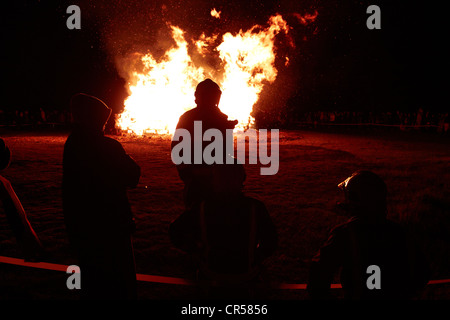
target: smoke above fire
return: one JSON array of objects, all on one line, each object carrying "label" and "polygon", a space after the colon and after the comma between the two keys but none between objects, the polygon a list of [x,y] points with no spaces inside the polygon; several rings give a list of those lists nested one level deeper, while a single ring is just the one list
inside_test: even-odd
[{"label": "smoke above fire", "polygon": [[[162,3],[159,8],[161,15],[156,19],[146,19],[146,15],[135,7],[114,8],[120,10],[141,13],[132,16],[133,21],[124,21],[125,25],[117,25],[117,17],[108,19],[103,32],[119,73],[125,80],[129,96],[125,99],[123,112],[117,116],[116,127],[139,136],[148,133],[173,134],[179,117],[186,111],[195,107],[194,93],[196,85],[207,77],[218,83],[222,90],[222,95],[219,107],[232,120],[238,120],[237,130],[244,130],[253,126],[255,121],[252,111],[263,90],[274,83],[278,76],[279,66],[287,67],[291,60],[286,50],[279,52],[276,45],[278,39],[283,39],[285,47],[296,47],[289,35],[291,28],[281,14],[268,15],[265,22],[250,24],[248,20],[237,30],[236,23],[230,23],[224,16],[223,9],[214,7],[197,8],[195,12],[209,17],[209,25],[199,22],[195,31],[184,21],[172,13],[171,8]],[[304,16],[304,21],[310,22],[315,15]],[[297,14],[296,18],[300,20],[302,16]],[[190,19],[187,13],[184,18]]]}]

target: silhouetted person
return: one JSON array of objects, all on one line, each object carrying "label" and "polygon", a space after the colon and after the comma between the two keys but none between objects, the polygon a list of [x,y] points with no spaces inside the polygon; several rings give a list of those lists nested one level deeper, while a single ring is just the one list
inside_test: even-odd
[{"label": "silhouetted person", "polygon": [[257,280],[263,261],[273,253],[277,246],[277,235],[275,227],[265,206],[262,202],[244,195],[242,191],[242,176],[235,172],[239,167],[232,165],[228,165],[215,171],[213,175],[213,196],[196,204],[192,208],[187,210],[170,225],[169,233],[173,244],[180,249],[192,254],[198,261],[198,279],[211,283],[213,287],[207,288],[209,297],[216,298],[224,297],[247,298],[251,295],[252,283]]},{"label": "silhouetted person", "polygon": [[[27,217],[26,213],[9,180],[0,175],[0,200],[5,212],[9,224],[23,253],[25,260],[34,261],[38,261],[44,252],[44,250],[40,241],[32,227]],[[4,140],[0,138],[0,172],[10,166],[11,154],[9,147],[5,144]]]},{"label": "silhouetted person", "polygon": [[[186,129],[190,133],[191,139],[191,160],[190,164],[181,164],[176,166],[180,177],[185,185],[185,202],[188,207],[201,200],[212,190],[211,181],[211,170],[216,164],[212,165],[208,165],[203,162],[200,164],[194,164],[194,143],[202,143],[202,153],[208,142],[202,142],[203,133],[209,129],[218,129],[222,133],[223,141],[223,154],[224,156],[223,163],[225,163],[227,157],[232,157],[232,155],[227,155],[225,142],[227,129],[233,129],[238,122],[237,120],[232,121],[228,120],[228,116],[220,111],[218,107],[222,93],[219,86],[213,80],[207,79],[197,85],[195,93],[195,97],[196,107],[186,112],[181,116],[177,125],[177,129]],[[201,136],[198,136],[199,141],[194,141],[194,121],[201,121],[202,127]],[[181,141],[172,141],[172,148],[179,143]]]},{"label": "silhouetted person", "polygon": [[[411,299],[427,284],[429,275],[428,266],[423,255],[415,244],[409,240],[404,231],[398,224],[386,219],[387,209],[386,203],[387,189],[385,183],[379,176],[369,171],[357,171],[350,177],[338,185],[344,192],[346,201],[340,206],[347,211],[351,218],[348,222],[337,227],[332,231],[328,240],[314,259],[312,264],[307,288],[311,299],[330,299],[330,285],[335,275],[340,271],[340,277],[345,299]],[[372,265],[379,267],[379,288],[371,286],[376,283],[375,278],[368,279],[376,272],[367,269]]]},{"label": "silhouetted person", "polygon": [[131,235],[134,230],[134,221],[127,195],[127,188],[137,186],[140,176],[140,168],[126,152],[118,141],[104,136],[103,129],[112,111],[100,99],[84,94],[77,94],[71,99],[71,104],[74,127],[64,146],[63,170],[63,206],[66,225],[70,241],[78,256],[81,273],[81,294],[84,299],[136,299],[136,277]]}]

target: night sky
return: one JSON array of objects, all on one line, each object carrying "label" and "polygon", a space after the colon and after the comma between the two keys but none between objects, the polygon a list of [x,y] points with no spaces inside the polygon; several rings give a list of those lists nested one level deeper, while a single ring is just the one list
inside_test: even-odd
[{"label": "night sky", "polygon": [[[316,110],[414,110],[421,107],[427,110],[445,110],[443,95],[447,90],[448,78],[443,64],[449,53],[445,44],[449,37],[445,27],[444,8],[430,2],[333,0],[327,1],[212,1],[159,1],[127,2],[114,1],[14,1],[12,5],[2,5],[2,60],[3,82],[0,109],[33,108],[67,108],[70,95],[82,91],[99,96],[115,110],[119,110],[126,95],[125,84],[114,63],[116,57],[134,51],[148,50],[157,55],[164,53],[168,29],[166,21],[179,26],[191,37],[197,37],[202,31],[207,33],[246,30],[256,23],[263,24],[275,13],[281,13],[292,29],[289,34],[295,45],[295,49],[286,47],[286,39],[278,39],[279,53],[288,52],[292,62],[289,68],[281,69],[276,83],[265,94],[266,98],[259,108],[267,108],[281,101],[297,111]],[[67,8],[72,3],[81,7],[81,30],[66,29]],[[372,3],[381,7],[381,30],[366,29],[367,8]],[[314,22],[306,26],[301,25],[292,13],[313,13],[316,9],[319,15]],[[210,17],[212,7],[222,12],[220,21]]]}]

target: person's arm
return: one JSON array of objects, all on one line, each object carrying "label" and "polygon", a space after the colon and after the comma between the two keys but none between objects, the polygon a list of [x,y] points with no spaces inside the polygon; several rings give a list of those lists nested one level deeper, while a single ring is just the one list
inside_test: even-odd
[{"label": "person's arm", "polygon": [[258,250],[258,254],[261,259],[264,259],[268,257],[273,254],[277,247],[278,243],[278,237],[277,233],[276,228],[265,206],[263,203],[257,202],[257,211],[259,214],[258,220],[259,220],[258,232],[259,244]]},{"label": "person's arm", "polygon": [[111,171],[105,173],[107,177],[112,180],[111,183],[117,183],[120,185],[127,187],[136,187],[139,181],[141,175],[141,171],[140,167],[126,152],[121,144],[117,141],[112,139],[108,139],[108,144],[107,158],[105,161],[105,168]]},{"label": "person's arm", "polygon": [[[188,122],[185,115],[182,115],[179,120],[177,124],[176,130],[171,142],[171,156],[181,156],[178,154],[172,154],[175,147],[182,142],[186,138],[182,135],[178,136],[176,140],[175,137],[178,133],[177,130],[188,130],[189,132],[188,126]],[[179,164],[176,164],[176,168],[179,176],[181,180],[185,182],[185,183],[191,179],[191,175],[192,165],[183,162]],[[191,154],[191,162],[193,158],[193,154]],[[189,144],[189,148],[191,148],[191,144]],[[192,151],[194,149],[191,149],[191,153]],[[190,138],[193,139],[193,137]]]},{"label": "person's arm", "polygon": [[119,167],[124,169],[121,173],[120,178],[123,182],[125,186],[133,188],[137,186],[139,182],[141,174],[141,170],[140,166],[136,163],[132,157],[125,153],[120,161]]},{"label": "person's arm", "polygon": [[308,293],[311,299],[331,299],[331,294],[330,287],[334,277],[341,265],[342,249],[343,244],[335,229],[331,234],[326,242],[317,254],[313,258],[311,263],[309,276],[307,286]]}]

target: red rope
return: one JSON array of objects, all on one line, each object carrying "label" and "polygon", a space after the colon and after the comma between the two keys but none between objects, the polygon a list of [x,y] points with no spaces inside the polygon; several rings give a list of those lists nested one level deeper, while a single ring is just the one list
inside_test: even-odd
[{"label": "red rope", "polygon": [[[44,262],[27,262],[22,259],[14,258],[10,257],[0,256],[0,263],[4,263],[8,264],[28,267],[42,269],[50,270],[67,272],[68,265],[57,264]],[[166,284],[183,285],[190,285],[188,286],[196,285],[196,282],[192,280],[182,278],[152,275],[142,274],[136,274],[138,281],[158,283]],[[283,283],[276,285],[276,289],[297,290],[306,290],[306,284],[296,284]],[[441,284],[450,283],[450,279],[441,279],[439,280],[432,280],[427,283],[430,284]],[[337,289],[342,288],[341,284],[331,284],[331,289]]]}]

